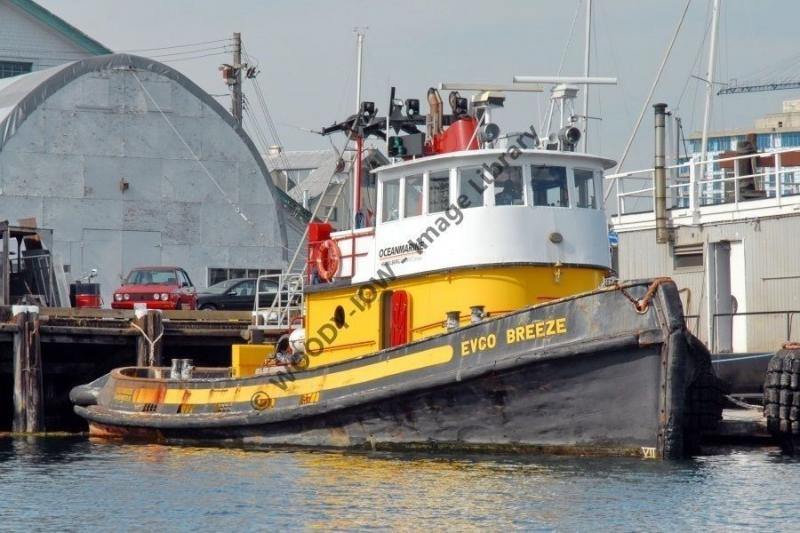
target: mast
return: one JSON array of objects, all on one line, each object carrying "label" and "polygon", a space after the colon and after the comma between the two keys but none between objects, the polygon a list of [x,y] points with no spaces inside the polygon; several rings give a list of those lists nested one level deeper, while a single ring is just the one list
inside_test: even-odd
[{"label": "mast", "polygon": [[708,131],[712,101],[716,52],[716,43],[717,31],[720,7],[721,0],[714,0],[712,18],[710,43],[709,48],[708,69],[706,75],[706,90],[705,107],[702,132],[701,151],[701,159],[703,166],[703,174],[705,177],[706,167],[708,135]]},{"label": "mast", "polygon": [[[359,229],[359,219],[361,203],[362,160],[363,140],[362,136],[359,131],[356,135],[356,152],[354,162],[353,176],[352,219],[353,229]],[[356,30],[357,38],[357,62],[356,85],[356,114],[360,116],[361,110],[361,91],[363,47],[364,33],[357,28]]]},{"label": "mast", "polygon": [[[591,12],[592,0],[587,0],[585,28],[585,45],[584,68],[584,76],[588,78],[590,74],[590,49],[591,27]],[[583,151],[588,152],[589,95],[589,83],[584,84],[583,103],[584,120]]]}]

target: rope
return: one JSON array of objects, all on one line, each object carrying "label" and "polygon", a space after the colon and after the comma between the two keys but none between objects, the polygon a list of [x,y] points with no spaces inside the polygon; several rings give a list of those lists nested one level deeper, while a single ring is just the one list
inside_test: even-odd
[{"label": "rope", "polygon": [[148,343],[149,347],[148,354],[148,366],[154,366],[155,362],[155,344],[162,338],[164,334],[164,330],[163,325],[161,329],[161,333],[157,336],[155,340],[151,340],[150,338],[144,330],[134,322],[129,323],[141,333],[144,338]]},{"label": "rope", "polygon": [[652,282],[644,296],[638,300],[632,296],[618,283],[614,285],[634,306],[638,313],[644,313],[649,307],[650,302],[658,289],[661,285],[667,282],[672,282],[672,279],[668,277],[658,277]]},{"label": "rope", "polygon": [[757,410],[762,410],[763,408],[762,406],[752,405],[737,399],[730,395],[723,396],[729,401],[735,405],[746,409]]},{"label": "rope", "polygon": [[771,357],[775,354],[773,353],[766,353],[764,354],[755,355],[749,356],[745,356],[734,358],[717,359],[712,361],[712,364],[717,364],[747,360]]}]

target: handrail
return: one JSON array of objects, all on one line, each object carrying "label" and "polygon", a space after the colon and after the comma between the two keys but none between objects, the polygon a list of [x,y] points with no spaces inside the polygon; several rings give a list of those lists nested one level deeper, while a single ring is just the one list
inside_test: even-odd
[{"label": "handrail", "polygon": [[[731,337],[733,338],[733,330],[735,322],[733,318],[738,317],[783,315],[785,318],[785,337],[784,341],[790,341],[792,334],[792,326],[795,316],[800,314],[800,310],[777,310],[773,311],[750,311],[730,313],[716,313],[712,314],[712,321],[709,334],[711,338],[707,340],[710,351],[716,352],[718,348],[717,329],[718,319],[727,317],[731,318]],[[688,327],[688,319],[694,319],[695,323],[694,333],[699,329],[701,315],[683,315]]]},{"label": "handrail", "polygon": [[[800,147],[788,147],[768,151],[737,155],[721,158],[711,158],[701,161],[699,157],[692,157],[687,161],[666,167],[671,176],[667,189],[673,192],[669,195],[674,207],[689,210],[696,213],[701,208],[710,205],[733,205],[737,210],[741,201],[771,198],[780,206],[782,197],[800,195],[800,180],[795,179],[792,183],[784,183],[783,179],[788,174],[796,172],[797,166],[785,167],[781,164],[781,154],[800,152]],[[619,223],[621,215],[629,214],[625,203],[631,199],[654,195],[655,191],[653,186],[641,187],[642,181],[647,185],[652,185],[654,169],[650,168],[641,170],[607,175],[603,178],[610,183],[606,193],[616,192],[616,202],[617,212],[614,216]],[[758,167],[751,173],[738,175],[739,167],[735,164],[727,166],[733,166],[733,175],[727,174],[726,169],[709,167],[708,163],[717,164],[742,160],[749,160],[753,158],[762,159],[772,159],[767,167]],[[757,195],[743,195],[739,185],[742,180],[752,180],[762,185],[754,189]],[[635,188],[626,190],[622,183],[636,182]],[[636,209],[635,213],[642,213],[643,209]],[[733,182],[734,186],[729,188],[728,184]],[[644,210],[650,212],[653,208]]]},{"label": "handrail", "polygon": [[[271,274],[259,276],[256,283],[256,296],[253,313],[254,321],[253,326],[258,329],[270,329],[282,331],[288,331],[292,329],[296,320],[303,315],[304,301],[303,282],[304,278],[303,274]],[[275,281],[277,291],[273,299],[268,306],[261,306],[261,295],[271,293],[260,291],[262,280],[269,281]]]}]

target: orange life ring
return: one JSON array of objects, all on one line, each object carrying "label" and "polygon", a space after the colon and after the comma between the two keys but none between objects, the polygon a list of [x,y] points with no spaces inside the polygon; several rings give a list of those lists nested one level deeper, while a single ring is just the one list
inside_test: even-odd
[{"label": "orange life ring", "polygon": [[339,246],[334,240],[328,239],[320,244],[316,258],[316,265],[318,274],[321,280],[331,282],[339,269],[341,257],[341,252]]}]

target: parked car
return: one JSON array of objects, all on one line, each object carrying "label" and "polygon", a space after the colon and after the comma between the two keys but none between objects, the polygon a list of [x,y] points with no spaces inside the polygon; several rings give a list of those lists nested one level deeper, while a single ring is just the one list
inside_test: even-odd
[{"label": "parked car", "polygon": [[[197,305],[199,310],[253,310],[255,305],[256,278],[236,278],[217,283],[203,290],[198,294]],[[271,305],[277,292],[277,282],[270,279],[262,279],[260,283],[260,292],[259,305],[263,307]]]},{"label": "parked car", "polygon": [[132,270],[121,287],[114,292],[112,304],[112,309],[132,309],[135,303],[145,303],[148,308],[168,310],[175,309],[197,309],[197,292],[186,271],[179,267],[168,266],[166,267],[139,267]]}]

